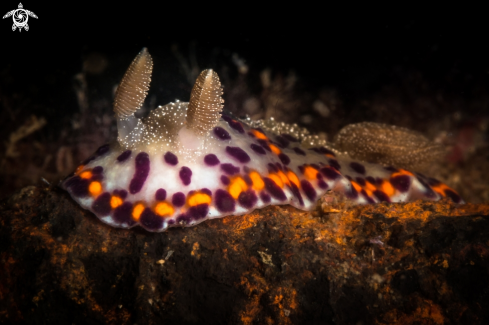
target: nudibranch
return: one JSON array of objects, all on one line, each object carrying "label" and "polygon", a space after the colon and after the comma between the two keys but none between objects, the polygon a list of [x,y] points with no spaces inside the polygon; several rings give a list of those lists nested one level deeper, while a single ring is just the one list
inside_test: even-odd
[{"label": "nudibranch", "polygon": [[[139,225],[148,231],[157,232],[176,226],[192,226],[205,220],[230,215],[241,215],[269,205],[289,204],[303,210],[311,210],[320,197],[330,191],[336,192],[357,203],[402,202],[418,199],[433,200],[448,197],[459,204],[462,200],[458,194],[446,185],[434,179],[402,169],[358,161],[324,146],[295,125],[237,118],[223,111],[222,87],[217,74],[212,70],[204,70],[196,80],[188,103],[179,101],[155,108],[146,118],[140,119],[133,114],[141,107],[149,89],[153,64],[152,59],[147,50],[143,49],[128,68],[117,90],[114,103],[118,132],[118,140],[101,147],[78,167],[75,173],[64,180],[61,185],[84,208],[94,213],[101,221],[115,227],[130,228]],[[379,126],[382,132],[409,132],[399,129]]]}]

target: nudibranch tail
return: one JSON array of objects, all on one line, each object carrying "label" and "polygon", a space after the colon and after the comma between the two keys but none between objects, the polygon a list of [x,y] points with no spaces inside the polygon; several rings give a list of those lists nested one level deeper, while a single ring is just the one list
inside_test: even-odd
[{"label": "nudibranch tail", "polygon": [[191,94],[188,106],[186,122],[187,122],[187,127],[197,133],[202,135],[212,130],[217,124],[221,116],[221,112],[223,108],[222,89],[218,74],[211,69],[208,69],[201,72],[194,85]]},{"label": "nudibranch tail", "polygon": [[153,60],[145,47],[132,62],[118,87],[114,103],[114,110],[118,118],[126,118],[134,114],[139,109],[140,109],[146,97],[149,90],[153,65]]},{"label": "nudibranch tail", "polygon": [[[192,90],[190,103],[178,102],[155,108],[146,118],[138,119],[133,113],[141,107],[148,90],[152,66],[152,58],[144,48],[130,66],[119,87],[114,106],[117,117],[119,141],[101,147],[78,167],[74,173],[61,184],[82,207],[91,211],[103,222],[115,227],[130,228],[138,225],[149,231],[163,231],[170,227],[195,225],[208,219],[245,214],[268,205],[289,204],[302,210],[310,210],[315,207],[319,198],[330,192],[338,193],[355,203],[404,202],[418,199],[435,200],[447,197],[458,203],[464,202],[453,189],[435,179],[400,168],[353,160],[351,154],[366,160],[389,163],[386,157],[398,154],[415,155],[420,151],[434,150],[425,138],[405,129],[375,124],[362,124],[343,129],[331,151],[317,138],[294,125],[287,125],[282,123],[239,120],[223,111],[222,88],[217,74],[210,69],[202,72]],[[406,147],[396,145],[395,139],[411,144]],[[351,142],[363,148],[348,147]],[[374,143],[378,148],[367,148]]]}]

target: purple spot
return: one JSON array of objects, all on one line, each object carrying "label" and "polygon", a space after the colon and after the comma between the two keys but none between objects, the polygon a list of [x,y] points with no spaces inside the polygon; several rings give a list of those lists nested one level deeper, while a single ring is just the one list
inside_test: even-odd
[{"label": "purple spot", "polygon": [[74,177],[70,179],[65,183],[65,187],[70,189],[73,195],[77,197],[84,197],[88,196],[88,192],[89,180],[83,179],[82,179],[78,176],[74,176]]},{"label": "purple spot", "polygon": [[367,201],[369,203],[375,203],[375,201],[370,197],[368,195],[364,189],[362,189],[360,193]]},{"label": "purple spot", "polygon": [[267,165],[269,173],[278,172],[278,171],[277,167],[273,164],[272,163],[268,163],[268,165]]},{"label": "purple spot", "polygon": [[244,130],[240,122],[236,121],[229,117],[224,115],[222,115],[222,117],[227,123],[228,121],[229,126],[240,133],[244,133]]},{"label": "purple spot", "polygon": [[120,163],[121,163],[127,160],[130,156],[132,152],[131,150],[126,150],[117,157],[117,161]]},{"label": "purple spot", "polygon": [[352,181],[352,177],[348,175],[345,175],[346,178],[350,181]]},{"label": "purple spot", "polygon": [[110,206],[111,197],[110,193],[106,192],[97,197],[97,199],[93,202],[92,206],[92,210],[97,214],[105,216],[109,214],[111,210],[111,204]]},{"label": "purple spot", "polygon": [[291,142],[299,142],[295,137],[289,134],[282,133],[281,136]]},{"label": "purple spot", "polygon": [[186,214],[180,214],[176,219],[177,223],[183,225],[189,224],[191,220],[191,217]]},{"label": "purple spot", "polygon": [[276,164],[275,162],[275,164],[278,169],[278,170],[283,171],[282,165],[281,164],[277,162]]},{"label": "purple spot", "polygon": [[272,180],[266,177],[263,178],[265,185],[265,187],[272,197],[276,199],[281,201],[285,201],[286,200],[286,196],[282,189]]},{"label": "purple spot", "polygon": [[366,176],[366,181],[367,181],[373,185],[380,185],[374,177],[370,176],[368,176],[367,178]]},{"label": "purple spot", "polygon": [[305,168],[303,165],[299,165],[298,168],[299,172],[302,174],[304,174]]},{"label": "purple spot", "polygon": [[341,167],[337,160],[333,159],[328,159],[328,161],[329,165],[333,167],[337,170],[339,171],[341,168]]},{"label": "purple spot", "polygon": [[327,187],[329,187],[327,183],[326,183],[322,180],[318,180],[318,184],[319,188],[323,189],[324,190],[329,188]]},{"label": "purple spot", "polygon": [[289,144],[289,141],[282,136],[276,136],[275,138],[277,142],[282,148],[286,148]]},{"label": "purple spot", "polygon": [[390,202],[390,199],[388,195],[384,192],[379,190],[375,190],[373,193],[378,200],[382,202],[382,201],[386,202]]},{"label": "purple spot", "polygon": [[366,183],[364,179],[360,177],[356,177],[355,180],[360,186],[366,186]]},{"label": "purple spot", "polygon": [[445,189],[444,191],[445,195],[451,199],[454,203],[460,203],[462,200],[460,196],[455,192],[450,189]]},{"label": "purple spot", "polygon": [[429,185],[431,186],[435,186],[441,184],[441,182],[434,178],[428,178],[427,180]]},{"label": "purple spot", "polygon": [[124,203],[115,209],[113,213],[113,218],[116,222],[121,223],[126,223],[130,226],[134,224],[135,223],[133,219],[132,218],[132,210],[133,206],[132,203],[128,202],[124,202]]},{"label": "purple spot", "polygon": [[191,179],[192,173],[191,169],[185,166],[183,166],[179,172],[179,176],[185,186],[189,185],[191,183]]},{"label": "purple spot", "polygon": [[165,153],[164,158],[165,162],[170,165],[174,166],[178,164],[178,157],[174,154],[171,152],[169,151]]},{"label": "purple spot", "polygon": [[254,191],[252,190],[248,190],[240,193],[239,198],[238,196],[238,201],[241,206],[245,208],[250,209],[256,205],[258,199]]},{"label": "purple spot", "polygon": [[249,156],[245,151],[238,147],[234,147],[228,146],[226,148],[226,152],[231,156],[237,160],[242,163],[247,163],[251,160]]},{"label": "purple spot", "polygon": [[398,190],[402,193],[408,192],[409,189],[411,185],[412,179],[410,176],[406,175],[399,175],[401,176],[397,176],[390,178],[390,181],[394,188]]},{"label": "purple spot", "polygon": [[92,181],[102,181],[104,179],[104,175],[102,174],[93,174],[91,178],[89,179]]},{"label": "purple spot", "polygon": [[278,156],[280,160],[281,160],[284,165],[288,165],[290,163],[290,159],[286,154],[282,153],[281,152]]},{"label": "purple spot", "polygon": [[204,157],[204,162],[209,166],[214,166],[220,163],[220,162],[216,155],[214,154],[209,154]]},{"label": "purple spot", "polygon": [[101,174],[103,171],[103,167],[99,166],[97,166],[93,168],[92,171],[93,174]]},{"label": "purple spot", "polygon": [[251,171],[250,168],[246,167],[248,166],[243,166],[243,169],[245,173],[249,173]]},{"label": "purple spot", "polygon": [[129,192],[132,194],[138,193],[142,188],[145,182],[150,170],[150,162],[148,153],[141,152],[136,156],[135,161],[135,173],[130,183],[129,188]]},{"label": "purple spot", "polygon": [[225,185],[229,185],[230,181],[228,177],[224,175],[222,175],[220,179],[221,179],[221,182]]},{"label": "purple spot", "polygon": [[173,194],[172,199],[172,204],[176,207],[182,207],[185,203],[185,194],[181,192],[176,192],[178,193]]},{"label": "purple spot", "polygon": [[256,138],[254,134],[250,132],[247,132],[248,136],[250,136],[252,138]]},{"label": "purple spot", "polygon": [[258,154],[265,155],[266,153],[266,152],[263,147],[255,144],[251,144],[250,147],[254,152]]},{"label": "purple spot", "polygon": [[207,204],[200,204],[189,208],[187,212],[187,215],[191,218],[195,220],[203,219],[204,218],[207,216],[209,209],[209,205]]},{"label": "purple spot", "polygon": [[233,212],[235,209],[235,201],[234,199],[228,192],[221,189],[218,189],[215,193],[215,202],[217,209],[221,212]]},{"label": "purple spot", "polygon": [[346,192],[345,194],[347,198],[351,199],[355,199],[358,198],[358,193],[356,189],[355,189],[353,185],[351,185],[351,190]]},{"label": "purple spot", "polygon": [[243,179],[248,186],[252,186],[253,184],[253,182],[249,175],[245,174],[243,177]]},{"label": "purple spot", "polygon": [[262,192],[260,194],[260,199],[266,204],[270,203],[271,199],[270,195],[266,194],[268,193]]},{"label": "purple spot", "polygon": [[384,169],[393,173],[398,172],[398,169],[394,167],[390,166],[386,166],[388,167],[384,167]]},{"label": "purple spot", "polygon": [[165,189],[161,188],[157,190],[155,194],[155,200],[160,201],[164,201],[166,198],[167,194]]},{"label": "purple spot", "polygon": [[425,182],[422,178],[418,177],[418,181],[422,184],[425,189],[425,193],[424,194],[427,198],[434,199],[436,198],[436,195],[432,188]]},{"label": "purple spot", "polygon": [[266,150],[270,152],[271,152],[271,150],[269,146],[267,141],[262,139],[258,139],[257,141],[260,145],[261,146]]},{"label": "purple spot", "polygon": [[303,207],[304,204],[302,196],[300,193],[299,188],[292,182],[291,181],[290,188],[293,194],[299,201],[300,205],[302,205]]},{"label": "purple spot", "polygon": [[145,209],[141,214],[139,221],[140,224],[145,228],[149,230],[157,230],[162,228],[163,222],[163,218],[162,218],[154,213],[152,211],[150,208],[145,208]]},{"label": "purple spot", "polygon": [[296,154],[297,154],[301,155],[306,156],[306,153],[301,149],[297,147],[296,147],[294,148],[293,149]]},{"label": "purple spot", "polygon": [[316,192],[316,191],[309,181],[305,180],[303,180],[302,179],[301,184],[302,189],[307,197],[310,201],[314,201],[315,200],[317,195]]},{"label": "purple spot", "polygon": [[233,165],[229,163],[224,163],[226,164],[221,164],[221,170],[223,170],[226,174],[231,175],[232,175],[236,174],[240,172],[240,168]]},{"label": "purple spot", "polygon": [[338,171],[331,167],[324,167],[320,169],[320,172],[329,180],[335,180],[341,177],[341,175]]},{"label": "purple spot", "polygon": [[365,168],[362,164],[355,162],[351,162],[350,165],[351,168],[356,172],[360,174],[365,174]]},{"label": "purple spot", "polygon": [[128,194],[126,190],[114,190],[113,193],[113,195],[117,196],[124,200],[127,196],[127,194]]},{"label": "purple spot", "polygon": [[175,224],[175,220],[171,219],[168,221],[168,225],[172,225]]},{"label": "purple spot", "polygon": [[214,128],[214,133],[219,139],[224,140],[230,140],[231,138],[230,134],[224,129],[221,127],[218,126]]},{"label": "purple spot", "polygon": [[203,194],[204,193],[212,197],[212,192],[207,188],[203,188],[200,190]]},{"label": "purple spot", "polygon": [[106,154],[109,150],[110,148],[109,144],[105,144],[107,145],[104,145],[98,148],[95,153],[98,157],[99,156]]}]

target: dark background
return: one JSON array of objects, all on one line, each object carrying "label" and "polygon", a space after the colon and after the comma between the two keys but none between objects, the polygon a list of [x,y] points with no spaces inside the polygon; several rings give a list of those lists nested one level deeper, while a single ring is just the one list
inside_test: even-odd
[{"label": "dark background", "polygon": [[[29,18],[30,31],[12,32],[12,18],[0,20],[1,49],[0,54],[0,129],[1,149],[0,196],[6,196],[22,186],[40,182],[41,177],[52,183],[97,147],[108,140],[115,131],[111,111],[113,91],[132,59],[143,47],[147,47],[155,62],[152,86],[146,105],[150,108],[177,99],[188,101],[193,72],[185,68],[184,60],[194,71],[212,67],[220,74],[224,87],[227,108],[238,114],[242,112],[242,101],[248,97],[257,97],[261,111],[271,110],[288,122],[297,122],[315,132],[325,132],[330,138],[346,124],[368,120],[410,127],[459,150],[448,155],[444,166],[437,175],[462,192],[472,183],[468,174],[480,182],[487,159],[489,45],[487,37],[488,24],[482,8],[443,7],[431,9],[422,6],[356,7],[352,5],[342,8],[323,2],[320,7],[297,3],[290,7],[276,2],[271,9],[264,8],[264,4],[232,3],[222,7],[194,6],[190,3],[135,2],[128,6],[117,4],[109,6],[83,1],[71,3],[50,4],[23,1],[24,8],[34,12],[39,18]],[[27,123],[31,116],[46,118],[45,126],[16,142],[17,156],[5,155],[10,135]],[[477,202],[489,200],[488,186],[479,185],[463,194]],[[335,107],[327,117],[317,113],[312,106],[317,99]],[[260,79],[265,69],[270,69],[273,89],[265,89]],[[1,15],[17,7],[18,2],[4,1],[0,6]],[[244,60],[249,72],[241,75],[232,55]],[[287,87],[287,77],[295,77],[293,87]],[[80,95],[86,99],[85,110],[80,103]],[[286,101],[296,104],[287,106]]]}]

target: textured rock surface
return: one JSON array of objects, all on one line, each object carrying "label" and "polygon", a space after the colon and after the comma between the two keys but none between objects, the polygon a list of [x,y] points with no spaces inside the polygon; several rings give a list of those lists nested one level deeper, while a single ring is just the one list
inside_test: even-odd
[{"label": "textured rock surface", "polygon": [[274,206],[243,216],[208,221],[195,227],[175,229],[162,233],[148,233],[141,229],[121,230],[104,225],[88,211],[83,210],[61,190],[28,186],[0,204],[0,323],[119,324],[372,324],[457,324],[489,324],[489,205],[454,205],[448,202],[422,202],[349,207],[344,203],[307,213],[288,206]]}]

